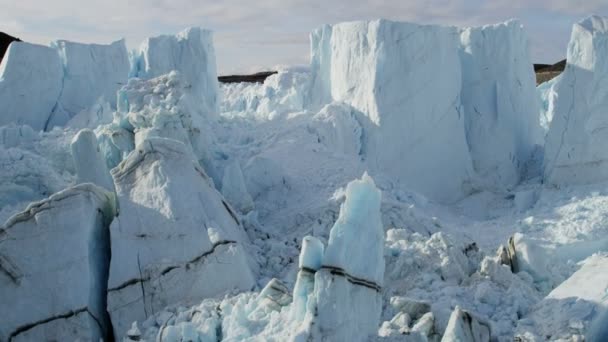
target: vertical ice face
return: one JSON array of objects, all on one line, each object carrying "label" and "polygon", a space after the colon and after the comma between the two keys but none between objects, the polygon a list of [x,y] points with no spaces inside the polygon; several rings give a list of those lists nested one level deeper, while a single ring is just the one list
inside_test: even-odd
[{"label": "vertical ice face", "polygon": [[380,204],[381,194],[370,177],[366,173],[361,180],[356,180],[348,184],[346,192],[346,200],[341,208],[339,217],[331,231],[330,238],[323,257],[321,268],[315,274],[313,295],[315,302],[311,309],[315,313],[313,323],[313,338],[325,341],[364,341],[377,333],[382,305],[380,291],[384,273],[384,263],[383,250],[384,232],[380,217]]},{"label": "vertical ice face", "polygon": [[87,129],[79,131],[71,142],[71,150],[78,179],[78,183],[93,183],[105,189],[110,192],[114,193],[114,184],[104,158],[99,148],[95,134],[93,131]]},{"label": "vertical ice face", "polygon": [[15,123],[19,125],[25,124],[30,126],[37,131],[44,129],[50,114],[55,106],[61,92],[63,75],[62,64],[56,50],[45,46],[19,42],[12,42],[0,66],[0,125],[6,125],[10,123]]},{"label": "vertical ice face", "polygon": [[194,160],[184,144],[175,140],[151,137],[145,140],[118,166],[111,171],[122,213],[111,226],[111,239],[112,257],[108,289],[108,310],[112,318],[117,336],[122,336],[128,329],[131,322],[144,319],[171,303],[192,302],[233,289],[250,290],[255,282],[241,243],[248,241],[237,217],[230,206],[213,186],[206,174]]},{"label": "vertical ice face", "polygon": [[175,70],[182,74],[187,85],[192,88],[193,94],[197,97],[200,110],[206,117],[211,118],[216,116],[219,112],[219,89],[215,56],[212,36],[212,32],[198,28],[189,28],[173,36],[165,35],[149,38],[143,43],[135,56],[133,68],[131,74],[137,77],[147,79],[157,77]]},{"label": "vertical ice face", "polygon": [[544,166],[544,177],[546,182],[552,184],[582,184],[608,180],[608,151],[605,147],[608,140],[608,117],[606,113],[608,102],[608,18],[592,16],[574,25],[567,53],[567,67],[553,88],[556,95],[550,116],[553,118],[546,138]]},{"label": "vertical ice face", "polygon": [[535,145],[543,141],[539,124],[534,75],[528,52],[527,39],[520,24],[515,21],[485,27],[462,29],[379,20],[366,22],[351,22],[322,27],[311,34],[311,84],[309,106],[316,108],[333,101],[341,101],[355,108],[363,128],[361,153],[372,171],[380,171],[402,185],[436,200],[448,202],[462,198],[475,188],[506,191],[518,183]]},{"label": "vertical ice face", "polygon": [[111,333],[111,324],[107,315],[105,303],[108,261],[109,225],[115,214],[113,195],[92,184],[81,184],[57,193],[42,201],[33,203],[24,211],[15,215],[0,228],[1,245],[0,250],[0,313],[2,320],[0,327],[0,341],[66,340],[109,340]]},{"label": "vertical ice face", "polygon": [[130,65],[124,39],[107,45],[75,43],[61,40],[52,44],[63,61],[63,80],[61,94],[47,126],[48,130],[54,126],[63,126],[73,117],[92,106],[101,100],[109,103],[112,108],[116,108],[116,93],[127,81]]},{"label": "vertical ice face", "polygon": [[526,162],[530,158],[534,145],[541,144],[542,136],[538,115],[538,105],[536,97],[534,73],[528,50],[528,40],[521,24],[516,21],[509,21],[505,23],[474,28],[463,29],[460,34],[460,57],[462,69],[462,91],[461,96],[465,121],[466,136],[475,172],[484,188],[501,190],[510,189],[518,183]]},{"label": "vertical ice face", "polygon": [[367,22],[352,22],[323,27],[312,33],[312,76],[311,105],[316,106],[333,101],[343,101],[358,110],[365,137],[361,151],[372,172],[378,170],[410,189],[420,192],[434,199],[452,202],[468,193],[472,170],[472,165],[466,141],[464,126],[465,120],[461,106],[461,69],[456,28],[429,26],[379,20]]},{"label": "vertical ice face", "polygon": [[351,182],[347,185],[345,202],[341,205],[339,217],[332,228],[323,259],[323,266],[340,268],[352,276],[367,280],[379,285],[382,284],[384,273],[384,259],[383,255],[384,237],[384,230],[382,225],[380,209],[381,193],[376,187],[372,178],[365,173],[362,178]]}]

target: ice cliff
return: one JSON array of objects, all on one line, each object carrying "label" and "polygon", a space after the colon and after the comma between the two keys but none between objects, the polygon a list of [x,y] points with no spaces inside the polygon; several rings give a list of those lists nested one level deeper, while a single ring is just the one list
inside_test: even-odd
[{"label": "ice cliff", "polygon": [[431,198],[449,202],[459,199],[476,189],[508,190],[518,183],[535,144],[540,143],[540,129],[538,121],[534,82],[526,37],[520,24],[516,20],[497,25],[459,30],[453,27],[428,26],[382,20],[365,22],[354,22],[323,26],[311,34],[312,87],[310,95],[311,106],[340,100],[356,108],[366,133],[362,153],[372,170],[381,170],[396,181]]},{"label": "ice cliff", "polygon": [[547,183],[556,185],[592,183],[608,179],[607,153],[604,144],[607,140],[605,109],[608,104],[608,84],[607,80],[608,70],[606,45],[608,41],[608,19],[600,17],[592,16],[574,25],[568,47],[566,68],[561,76],[552,87],[555,98],[548,110],[547,116],[553,118],[546,137],[544,167],[544,178]]}]

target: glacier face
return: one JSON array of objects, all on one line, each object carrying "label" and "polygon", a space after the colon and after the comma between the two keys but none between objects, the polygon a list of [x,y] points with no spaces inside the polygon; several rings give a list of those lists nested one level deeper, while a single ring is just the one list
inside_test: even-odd
[{"label": "glacier face", "polygon": [[373,172],[381,171],[410,189],[418,191],[432,198],[448,201],[456,200],[470,191],[469,184],[473,170],[465,139],[464,122],[460,102],[461,70],[454,28],[426,26],[380,20],[379,21],[346,23],[323,27],[312,34],[312,86],[311,103],[324,103],[328,101],[341,101],[350,105],[360,112],[359,118],[366,136],[361,150]]},{"label": "glacier face", "polygon": [[407,187],[434,199],[448,202],[456,200],[476,189],[507,190],[518,184],[534,146],[541,143],[542,137],[537,116],[537,102],[526,37],[520,24],[515,21],[497,25],[459,30],[452,27],[427,26],[382,20],[366,22],[354,22],[322,27],[311,34],[312,55],[312,87],[309,100],[312,107],[333,101],[342,101],[360,111],[366,134],[363,152],[370,168],[387,174]]},{"label": "glacier face", "polygon": [[608,44],[608,19],[600,17],[592,16],[574,25],[568,48],[566,70],[553,86],[555,95],[549,116],[553,118],[546,139],[544,165],[544,177],[546,182],[555,185],[591,183],[608,179],[607,152],[603,145],[607,141],[605,109],[608,104],[608,82],[606,77],[608,73],[606,44]]},{"label": "glacier face", "polygon": [[44,46],[20,42],[13,42],[9,47],[0,67],[0,105],[2,109],[2,115],[0,115],[0,124],[5,125],[12,123],[20,125],[25,124],[38,131],[45,129],[49,115],[53,111],[62,88],[63,72],[62,63],[55,49]]},{"label": "glacier face", "polygon": [[525,167],[532,154],[534,147],[542,144],[542,134],[537,113],[538,107],[535,89],[535,80],[528,48],[528,40],[521,24],[513,20],[505,23],[474,28],[463,29],[460,33],[460,57],[462,68],[462,78],[461,99],[465,120],[466,139],[475,171],[482,188],[499,190],[510,189],[519,183],[525,171]]}]

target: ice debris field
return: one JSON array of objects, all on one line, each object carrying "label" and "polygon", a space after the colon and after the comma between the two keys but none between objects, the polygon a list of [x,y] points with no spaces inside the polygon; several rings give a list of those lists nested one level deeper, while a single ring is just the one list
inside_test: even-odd
[{"label": "ice debris field", "polygon": [[285,68],[262,83],[218,84],[212,33],[198,28],[145,40],[137,50],[129,52],[123,40],[105,46],[58,41],[46,46],[13,41],[0,66],[0,259],[0,341],[475,341],[608,341],[608,18],[593,16],[573,25],[564,73],[557,78],[536,88],[525,29],[516,21],[471,28],[422,25],[382,20],[325,25],[311,33],[311,60],[309,68]]}]

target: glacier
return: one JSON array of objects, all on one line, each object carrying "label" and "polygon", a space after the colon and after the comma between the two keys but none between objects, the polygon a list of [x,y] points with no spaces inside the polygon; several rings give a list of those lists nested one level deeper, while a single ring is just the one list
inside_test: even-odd
[{"label": "glacier", "polygon": [[608,186],[603,177],[601,115],[604,104],[607,19],[593,16],[574,25],[565,73],[535,89],[525,29],[518,21],[466,28],[375,20],[324,25],[311,33],[311,66],[281,68],[262,83],[218,84],[212,32],[198,28],[146,39],[136,50],[128,51],[124,39],[105,45],[57,41],[48,46],[13,42],[0,68],[0,223],[0,312],[0,340],[211,341],[507,341],[575,340],[603,341],[606,331],[606,276]]}]

